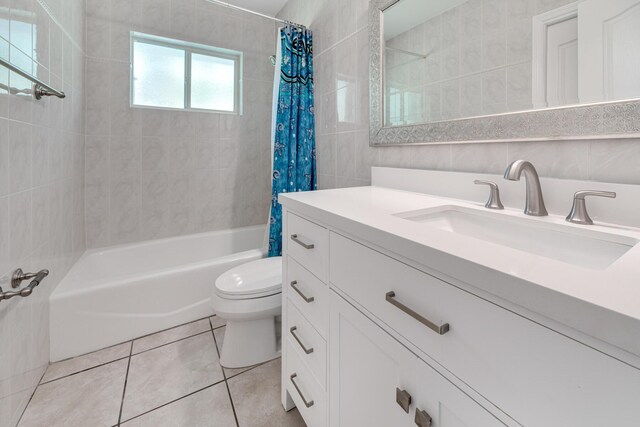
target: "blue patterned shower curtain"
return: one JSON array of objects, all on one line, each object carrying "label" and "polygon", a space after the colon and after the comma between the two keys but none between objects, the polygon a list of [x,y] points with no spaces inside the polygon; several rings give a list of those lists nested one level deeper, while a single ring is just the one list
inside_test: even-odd
[{"label": "blue patterned shower curtain", "polygon": [[291,26],[286,26],[280,30],[281,54],[279,92],[277,98],[277,107],[273,156],[272,189],[269,241],[269,256],[280,256],[282,252],[282,208],[278,201],[279,193],[308,191],[317,189],[314,113],[312,38],[312,31]]}]

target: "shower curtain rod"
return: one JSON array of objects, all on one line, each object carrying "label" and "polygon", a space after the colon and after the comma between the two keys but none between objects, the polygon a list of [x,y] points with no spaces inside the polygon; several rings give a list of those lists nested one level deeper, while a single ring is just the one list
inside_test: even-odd
[{"label": "shower curtain rod", "polygon": [[290,21],[284,20],[254,11],[248,9],[233,5],[229,3],[217,0],[206,0],[207,2],[225,7],[236,10],[241,11],[272,20],[276,22],[280,22],[280,23],[292,25],[303,29],[307,29],[304,25],[298,24]]}]

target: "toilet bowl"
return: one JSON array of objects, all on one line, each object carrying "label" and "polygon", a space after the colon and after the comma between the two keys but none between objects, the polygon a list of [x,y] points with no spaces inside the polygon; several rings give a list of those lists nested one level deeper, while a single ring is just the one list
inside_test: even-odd
[{"label": "toilet bowl", "polygon": [[282,257],[273,257],[256,260],[233,268],[224,273],[216,280],[211,299],[212,308],[216,314],[227,321],[220,359],[221,366],[228,368],[237,368],[251,366],[271,360],[280,356],[279,329],[277,324],[280,320],[282,301],[281,297],[282,277]]}]

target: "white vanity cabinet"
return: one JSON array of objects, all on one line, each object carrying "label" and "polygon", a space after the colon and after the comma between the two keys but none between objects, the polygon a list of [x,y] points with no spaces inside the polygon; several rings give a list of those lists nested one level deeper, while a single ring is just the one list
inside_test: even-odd
[{"label": "white vanity cabinet", "polygon": [[284,245],[283,334],[283,403],[287,409],[297,406],[309,427],[468,426],[636,426],[640,425],[640,370],[611,356],[501,306],[498,301],[492,301],[403,262],[403,258],[375,247],[342,230],[285,209]]}]

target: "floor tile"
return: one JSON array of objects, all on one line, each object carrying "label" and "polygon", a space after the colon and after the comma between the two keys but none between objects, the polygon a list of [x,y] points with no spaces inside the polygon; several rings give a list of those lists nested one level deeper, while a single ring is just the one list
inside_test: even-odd
[{"label": "floor tile", "polygon": [[94,427],[111,426],[117,424],[128,361],[127,359],[111,363],[39,386],[27,408],[18,427],[40,427],[44,426],[53,427],[83,427],[90,426]]},{"label": "floor tile", "polygon": [[133,347],[133,352],[134,354],[154,348],[191,336],[210,330],[210,325],[208,319],[204,319],[193,322],[160,332],[134,340]]},{"label": "floor tile", "polygon": [[127,342],[91,353],[62,361],[51,364],[47,369],[44,376],[41,381],[43,383],[94,367],[120,359],[128,357],[131,349],[131,342]]},{"label": "floor tile", "polygon": [[[220,327],[222,328],[215,329],[214,332],[216,340],[217,347],[219,352],[223,351],[222,350],[222,346],[224,341],[224,335],[227,327]],[[223,368],[227,378],[234,376],[247,371],[254,367],[245,367],[243,368]]]},{"label": "floor tile", "polygon": [[15,427],[19,420],[33,393],[33,389],[28,389],[26,390],[22,390],[18,392],[0,399],[0,414],[3,414],[0,418],[0,426],[5,427]]},{"label": "floor tile", "polygon": [[155,427],[159,426],[168,427],[236,427],[232,406],[225,383],[221,383],[155,410],[122,424],[123,427]]},{"label": "floor tile", "polygon": [[297,409],[285,413],[281,403],[281,359],[276,360],[266,363],[232,378],[228,382],[240,427],[306,427]]},{"label": "floor tile", "polygon": [[214,329],[217,328],[221,327],[225,325],[226,325],[226,320],[218,316],[214,316],[210,317],[211,324]]},{"label": "floor tile", "polygon": [[179,341],[142,353],[132,356],[123,408],[123,419],[129,419],[190,393],[223,380],[222,371],[212,335],[205,333]]}]

